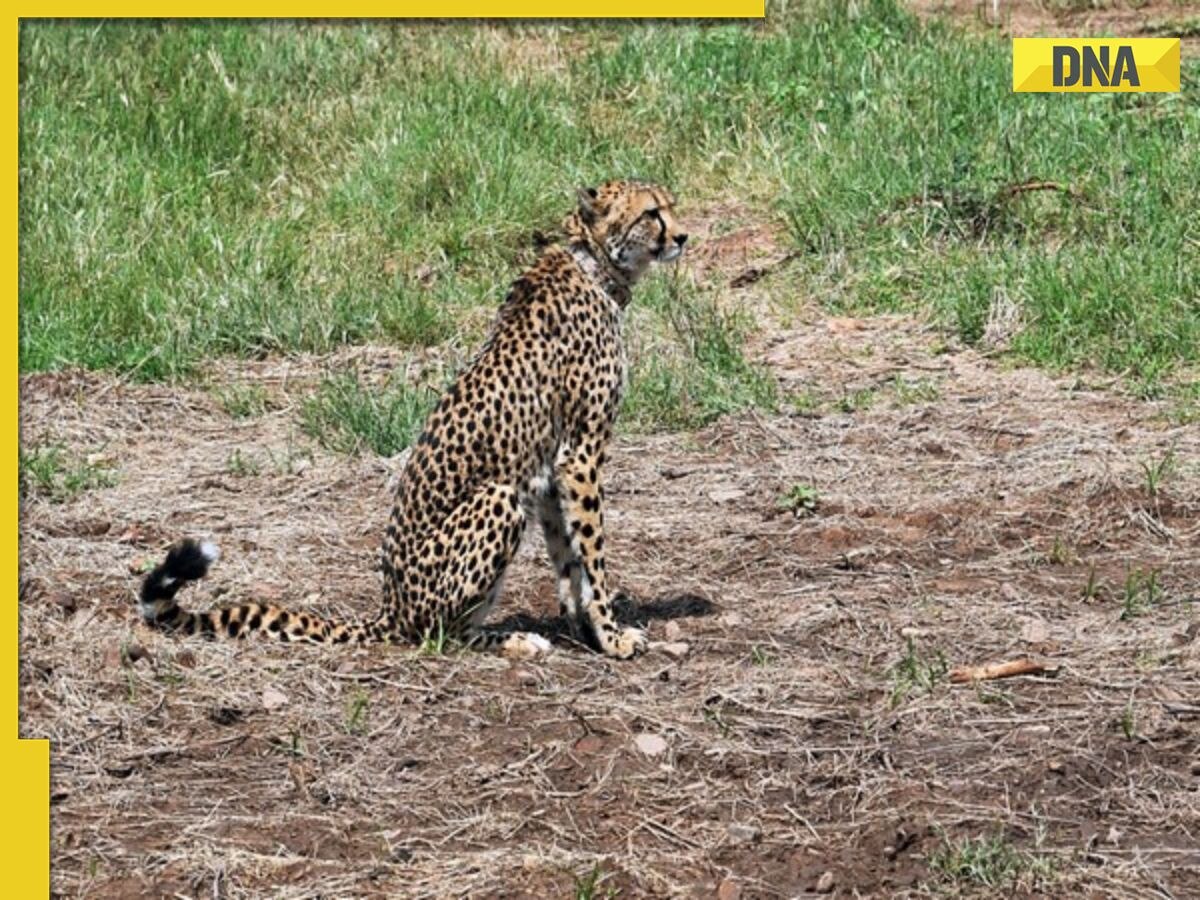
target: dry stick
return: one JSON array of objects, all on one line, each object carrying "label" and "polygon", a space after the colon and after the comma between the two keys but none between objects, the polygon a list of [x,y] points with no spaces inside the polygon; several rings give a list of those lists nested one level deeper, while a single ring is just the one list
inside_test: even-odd
[{"label": "dry stick", "polygon": [[[997,190],[992,199],[992,207],[1024,193],[1049,190],[1064,193],[1078,202],[1085,199],[1081,191],[1072,186],[1049,180],[1030,179],[1026,181],[1007,185]],[[947,200],[953,196],[938,190],[925,194],[914,194],[896,201],[890,211],[880,214],[877,218],[877,224],[882,224],[895,213],[911,208],[917,208],[926,206],[945,209]]]},{"label": "dry stick", "polygon": [[1036,660],[1027,658],[978,666],[959,667],[951,670],[949,677],[950,683],[964,683],[985,680],[990,680],[1032,674],[1055,674],[1059,667],[1057,663]]}]

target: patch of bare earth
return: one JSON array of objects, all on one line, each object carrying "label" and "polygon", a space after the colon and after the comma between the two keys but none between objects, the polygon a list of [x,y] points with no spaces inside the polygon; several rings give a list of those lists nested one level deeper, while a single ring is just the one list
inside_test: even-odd
[{"label": "patch of bare earth", "polygon": [[[135,569],[181,535],[212,535],[225,557],[186,601],[198,607],[253,595],[349,616],[373,613],[378,591],[374,567],[395,461],[328,456],[296,431],[296,405],[323,363],[303,360],[223,366],[219,377],[265,385],[275,407],[262,417],[232,421],[205,390],[132,385],[85,373],[27,376],[21,382],[22,437],[113,459],[120,482],[61,504],[30,496],[21,510],[21,733],[52,739],[52,881],[56,895],[97,897],[566,896],[598,866],[600,896],[797,897],[821,888],[836,896],[913,896],[953,889],[974,895],[1194,896],[1200,893],[1200,429],[1172,427],[1157,407],[952,348],[910,318],[831,319],[816,311],[758,349],[788,390],[820,397],[813,413],[728,419],[698,434],[621,438],[609,471],[611,573],[632,598],[624,613],[673,646],[621,664],[580,649],[558,635],[551,576],[532,530],[509,579],[502,611],[558,637],[548,661],[516,664],[490,655],[421,656],[411,647],[340,649],[171,639],[144,628],[134,615]],[[1049,862],[1050,874],[990,888],[947,880],[928,861],[943,841],[994,835]],[[1057,675],[951,686],[942,668],[1028,657],[1057,663]],[[817,488],[816,512],[797,519],[778,499],[799,482]],[[382,347],[351,351],[361,368],[383,371],[405,358]],[[1152,497],[1143,467],[1171,453],[1175,464]]]},{"label": "patch of bare earth", "polygon": [[1106,35],[1125,37],[1180,37],[1183,56],[1195,56],[1200,50],[1200,4],[1189,0],[909,0],[909,6],[922,15],[950,17],[969,26],[999,31],[1003,35],[1015,37]]}]

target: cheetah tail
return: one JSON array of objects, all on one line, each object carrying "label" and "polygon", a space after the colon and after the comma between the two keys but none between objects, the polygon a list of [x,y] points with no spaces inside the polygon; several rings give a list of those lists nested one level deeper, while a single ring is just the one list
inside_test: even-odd
[{"label": "cheetah tail", "polygon": [[185,539],[172,546],[163,562],[148,573],[141,586],[140,607],[143,619],[150,625],[166,631],[237,638],[259,630],[284,641],[305,640],[318,643],[386,641],[388,633],[381,620],[352,624],[335,622],[309,613],[296,613],[276,605],[251,602],[200,613],[187,611],[178,605],[174,597],[182,587],[205,576],[210,566],[219,556],[219,549],[212,543]]}]

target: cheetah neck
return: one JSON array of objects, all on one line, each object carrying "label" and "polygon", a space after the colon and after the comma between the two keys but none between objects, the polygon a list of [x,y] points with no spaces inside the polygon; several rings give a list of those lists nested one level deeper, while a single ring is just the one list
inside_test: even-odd
[{"label": "cheetah neck", "polygon": [[631,283],[629,277],[610,261],[604,253],[599,251],[588,242],[583,240],[572,240],[567,247],[568,251],[585,274],[593,281],[623,310],[631,300]]}]

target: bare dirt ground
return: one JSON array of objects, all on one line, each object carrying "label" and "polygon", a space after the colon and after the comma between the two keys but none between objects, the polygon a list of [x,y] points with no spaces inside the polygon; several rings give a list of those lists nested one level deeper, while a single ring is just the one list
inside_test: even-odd
[{"label": "bare dirt ground", "polygon": [[1191,0],[910,0],[909,6],[923,15],[946,16],[975,27],[1000,30],[1004,34],[1016,37],[1102,35],[1126,37],[1180,37],[1182,55],[1195,57],[1200,51],[1200,4]]},{"label": "bare dirt ground", "polygon": [[[339,649],[168,639],[136,622],[133,571],[181,535],[213,535],[225,551],[211,578],[187,596],[194,607],[251,594],[353,616],[375,610],[375,554],[397,461],[327,455],[296,431],[296,406],[329,360],[276,360],[215,366],[214,381],[262,384],[275,403],[265,416],[234,421],[202,387],[141,386],[83,373],[26,376],[21,383],[22,438],[110,459],[120,481],[61,504],[34,495],[22,507],[22,734],[52,739],[52,881],[57,896],[738,897],[966,895],[1200,897],[1200,428],[1173,425],[1163,404],[1130,400],[1100,380],[1055,378],[949,344],[940,333],[908,317],[832,318],[813,308],[766,332],[756,352],[790,392],[810,399],[794,414],[730,417],[696,434],[621,438],[609,473],[611,573],[632,598],[623,612],[670,646],[623,664],[581,650],[562,636],[539,535],[528,534],[500,612],[556,638],[556,654],[536,664],[471,654],[423,656],[410,647]],[[694,273],[731,280],[734,300],[779,263],[767,232],[748,225],[696,249]],[[992,886],[946,873],[936,862],[947,845],[983,836],[1018,851],[1026,872]],[[1056,675],[952,686],[946,667],[1028,657],[1057,664]],[[372,346],[338,354],[375,373],[407,362],[399,352]],[[816,511],[799,519],[778,502],[797,483],[817,488]],[[1154,492],[1144,470],[1170,458]]]}]

